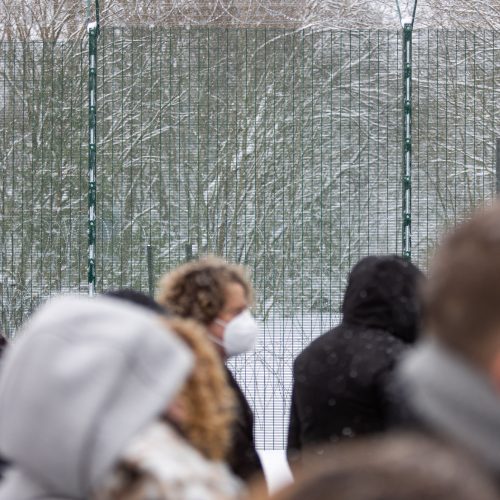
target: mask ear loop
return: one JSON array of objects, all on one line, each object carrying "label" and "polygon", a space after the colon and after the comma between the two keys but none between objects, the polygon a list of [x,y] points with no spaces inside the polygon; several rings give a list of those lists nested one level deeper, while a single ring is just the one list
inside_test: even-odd
[{"label": "mask ear loop", "polygon": [[[214,343],[224,349],[224,344],[223,340],[220,339],[208,331],[208,338]],[[213,319],[213,323],[217,324],[222,327],[225,328],[227,324],[225,321],[218,318]]]},{"label": "mask ear loop", "polygon": [[210,333],[207,334],[208,338],[214,343],[223,348],[224,348],[224,344],[223,341]]},{"label": "mask ear loop", "polygon": [[225,328],[227,326],[228,322],[225,321],[218,318],[216,318],[212,321],[216,324]]}]

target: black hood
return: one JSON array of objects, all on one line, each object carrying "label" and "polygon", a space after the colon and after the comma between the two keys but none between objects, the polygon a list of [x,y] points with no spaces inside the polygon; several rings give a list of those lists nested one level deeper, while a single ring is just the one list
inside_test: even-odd
[{"label": "black hood", "polygon": [[395,255],[388,256],[370,256],[363,259],[355,265],[350,274],[342,308],[344,323],[385,330],[406,343],[413,343],[417,338],[421,317],[420,285],[424,277],[420,270],[411,263]]}]

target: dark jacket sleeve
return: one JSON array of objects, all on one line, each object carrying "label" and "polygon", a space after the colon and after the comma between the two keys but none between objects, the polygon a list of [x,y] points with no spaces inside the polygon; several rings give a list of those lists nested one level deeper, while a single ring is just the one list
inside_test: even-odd
[{"label": "dark jacket sleeve", "polygon": [[254,427],[254,418],[253,413],[246,398],[231,372],[227,369],[228,377],[228,381],[235,393],[238,402],[237,415],[237,419],[233,428],[233,435],[232,444],[228,458],[228,463],[234,474],[246,482],[253,478],[256,475],[263,474],[263,469],[255,446],[253,425]]},{"label": "dark jacket sleeve", "polygon": [[290,466],[298,465],[301,460],[301,451],[302,449],[300,435],[300,422],[297,410],[297,405],[295,392],[295,388],[293,388],[292,392],[288,432],[287,447],[287,458]]}]

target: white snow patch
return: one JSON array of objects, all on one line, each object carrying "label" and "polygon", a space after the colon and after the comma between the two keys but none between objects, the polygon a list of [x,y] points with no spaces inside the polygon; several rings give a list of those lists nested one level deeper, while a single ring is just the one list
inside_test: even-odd
[{"label": "white snow patch", "polygon": [[259,450],[259,454],[264,470],[266,480],[269,491],[271,494],[293,482],[293,478],[286,459],[286,454],[285,450]]}]

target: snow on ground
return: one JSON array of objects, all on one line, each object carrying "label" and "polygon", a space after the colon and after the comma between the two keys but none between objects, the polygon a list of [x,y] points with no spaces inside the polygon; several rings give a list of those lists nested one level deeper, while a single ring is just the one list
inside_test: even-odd
[{"label": "snow on ground", "polygon": [[259,453],[264,469],[266,480],[270,493],[272,493],[285,486],[293,481],[292,477],[286,458],[286,454],[285,450],[260,450]]}]

